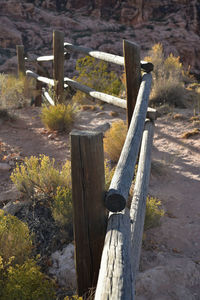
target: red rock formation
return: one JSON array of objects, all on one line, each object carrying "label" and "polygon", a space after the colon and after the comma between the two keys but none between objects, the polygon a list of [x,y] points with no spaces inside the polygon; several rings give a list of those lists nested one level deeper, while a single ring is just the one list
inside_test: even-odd
[{"label": "red rock formation", "polygon": [[63,30],[68,41],[104,50],[111,49],[111,53],[122,54],[122,49],[121,42],[123,38],[129,39],[137,42],[141,45],[142,53],[146,54],[147,50],[154,44],[158,42],[163,44],[166,53],[172,52],[176,55],[180,55],[181,60],[187,65],[191,65],[192,72],[200,73],[200,4],[198,0],[126,0],[122,1],[118,0],[40,0],[18,1],[9,0],[0,2],[0,22],[1,26],[0,37],[0,71],[5,71],[13,68],[13,58],[11,62],[12,67],[10,69],[7,59],[15,54],[15,45],[23,43],[28,53],[45,54],[52,48],[52,33],[53,29]]}]

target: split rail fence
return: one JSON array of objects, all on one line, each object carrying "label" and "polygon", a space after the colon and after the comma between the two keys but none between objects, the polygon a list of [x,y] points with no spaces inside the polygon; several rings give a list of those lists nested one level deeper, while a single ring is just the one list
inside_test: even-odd
[{"label": "split rail fence", "polygon": [[[151,152],[153,139],[154,123],[156,116],[156,111],[147,107],[148,103],[152,79],[151,72],[154,68],[151,63],[140,61],[140,49],[138,45],[125,40],[123,44],[124,57],[73,45],[69,43],[64,43],[64,33],[59,31],[53,31],[53,55],[39,57],[32,62],[36,63],[39,72],[35,73],[30,70],[25,71],[25,62],[30,61],[28,58],[24,59],[23,46],[17,46],[18,60],[18,72],[37,79],[38,87],[42,90],[44,95],[51,105],[56,105],[42,85],[46,84],[54,86],[58,99],[64,89],[69,86],[90,95],[95,98],[126,109],[127,113],[128,133],[108,191],[105,195],[103,140],[103,134],[98,132],[72,130],[71,135],[72,192],[73,204],[76,259],[77,285],[78,294],[86,299],[88,292],[92,287],[96,287],[95,300],[135,300],[135,282],[139,264],[141,246],[151,163]],[[89,56],[125,67],[127,101],[95,90],[64,76],[64,60],[68,58],[71,51],[79,52]],[[43,68],[41,64],[47,61],[53,61],[53,79],[42,76]],[[130,207],[128,207],[127,202],[137,160],[138,166],[133,195]],[[41,105],[41,99],[36,101],[36,105]],[[141,69],[143,74],[141,77]]]}]

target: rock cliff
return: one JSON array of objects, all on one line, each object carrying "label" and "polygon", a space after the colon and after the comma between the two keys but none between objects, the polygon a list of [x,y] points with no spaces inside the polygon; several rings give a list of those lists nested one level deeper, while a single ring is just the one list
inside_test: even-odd
[{"label": "rock cliff", "polygon": [[[16,69],[16,59],[15,48],[16,44],[24,44],[26,51],[29,55],[33,54],[40,55],[51,53],[52,43],[52,32],[54,28],[65,31],[65,40],[74,43],[91,47],[113,53],[122,54],[122,39],[128,39],[137,42],[141,47],[142,55],[145,55],[152,45],[158,42],[162,43],[167,54],[171,52],[180,56],[181,60],[186,66],[190,65],[192,73],[200,74],[200,2],[196,0],[130,0],[121,1],[117,0],[59,0],[55,1],[51,0],[35,0],[19,1],[9,0],[0,2],[0,22],[1,26],[0,37],[0,71],[10,71]],[[73,59],[69,63],[68,70],[73,72],[74,64]]]}]

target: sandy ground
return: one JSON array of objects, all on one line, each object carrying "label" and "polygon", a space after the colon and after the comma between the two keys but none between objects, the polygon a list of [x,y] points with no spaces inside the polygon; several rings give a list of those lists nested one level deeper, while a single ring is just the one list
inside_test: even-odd
[{"label": "sandy ground", "polygon": [[[170,116],[161,117],[156,122],[152,160],[152,168],[149,189],[149,194],[161,200],[165,214],[159,227],[148,230],[145,234],[144,244],[141,256],[140,272],[138,273],[136,300],[200,300],[200,180],[200,134],[188,139],[182,139],[181,135],[195,127],[199,128],[200,124],[193,124],[189,119],[192,115],[192,111],[186,110],[178,111],[185,116],[184,120],[174,119]],[[5,170],[0,169],[0,202],[1,206],[11,200],[16,199],[17,195],[9,178],[11,172],[17,162],[23,161],[23,157],[34,155],[44,154],[56,159],[56,163],[60,164],[70,157],[70,143],[68,134],[61,134],[51,133],[44,129],[39,117],[40,108],[25,108],[17,111],[17,119],[12,122],[0,122],[0,163],[6,165]],[[96,129],[105,131],[113,121],[119,118],[126,119],[124,111],[106,104],[103,111],[98,108],[94,111],[82,111],[76,121],[73,128],[83,130],[92,130]],[[110,111],[117,111],[119,115],[116,119],[110,116]]]}]

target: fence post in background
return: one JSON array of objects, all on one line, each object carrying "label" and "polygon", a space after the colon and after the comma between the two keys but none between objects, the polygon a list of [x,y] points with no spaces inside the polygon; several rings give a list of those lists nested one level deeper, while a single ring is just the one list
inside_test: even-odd
[{"label": "fence post in background", "polygon": [[141,74],[140,53],[140,47],[136,44],[132,42],[125,40],[123,42],[124,60],[126,79],[126,83],[127,105],[127,122],[129,128],[136,102],[139,89],[141,80]]},{"label": "fence post in background", "polygon": [[25,76],[25,66],[24,51],[24,46],[22,45],[17,45],[16,48],[18,63],[18,77],[23,76]]},{"label": "fence post in background", "polygon": [[77,287],[79,296],[81,296],[88,292],[89,288],[96,286],[100,264],[106,230],[107,218],[107,213],[104,204],[104,193],[105,189],[104,168],[103,139],[102,133],[98,132],[93,132],[87,131],[85,132],[73,130],[71,133],[71,153],[72,175],[72,191],[73,207],[74,227],[75,243],[76,259]]},{"label": "fence post in background", "polygon": [[[42,103],[42,91],[43,83],[37,80],[36,81],[36,91],[35,102],[35,106],[39,106],[40,107]],[[41,71],[41,68],[42,64],[43,63],[39,62],[36,64],[38,65],[37,68],[37,74],[41,76],[44,75]]]},{"label": "fence post in background", "polygon": [[56,82],[55,87],[55,92],[59,103],[60,102],[62,101],[61,96],[63,92],[64,88],[64,32],[58,31],[55,30],[53,33],[53,53],[54,57],[53,66],[53,77]]}]

